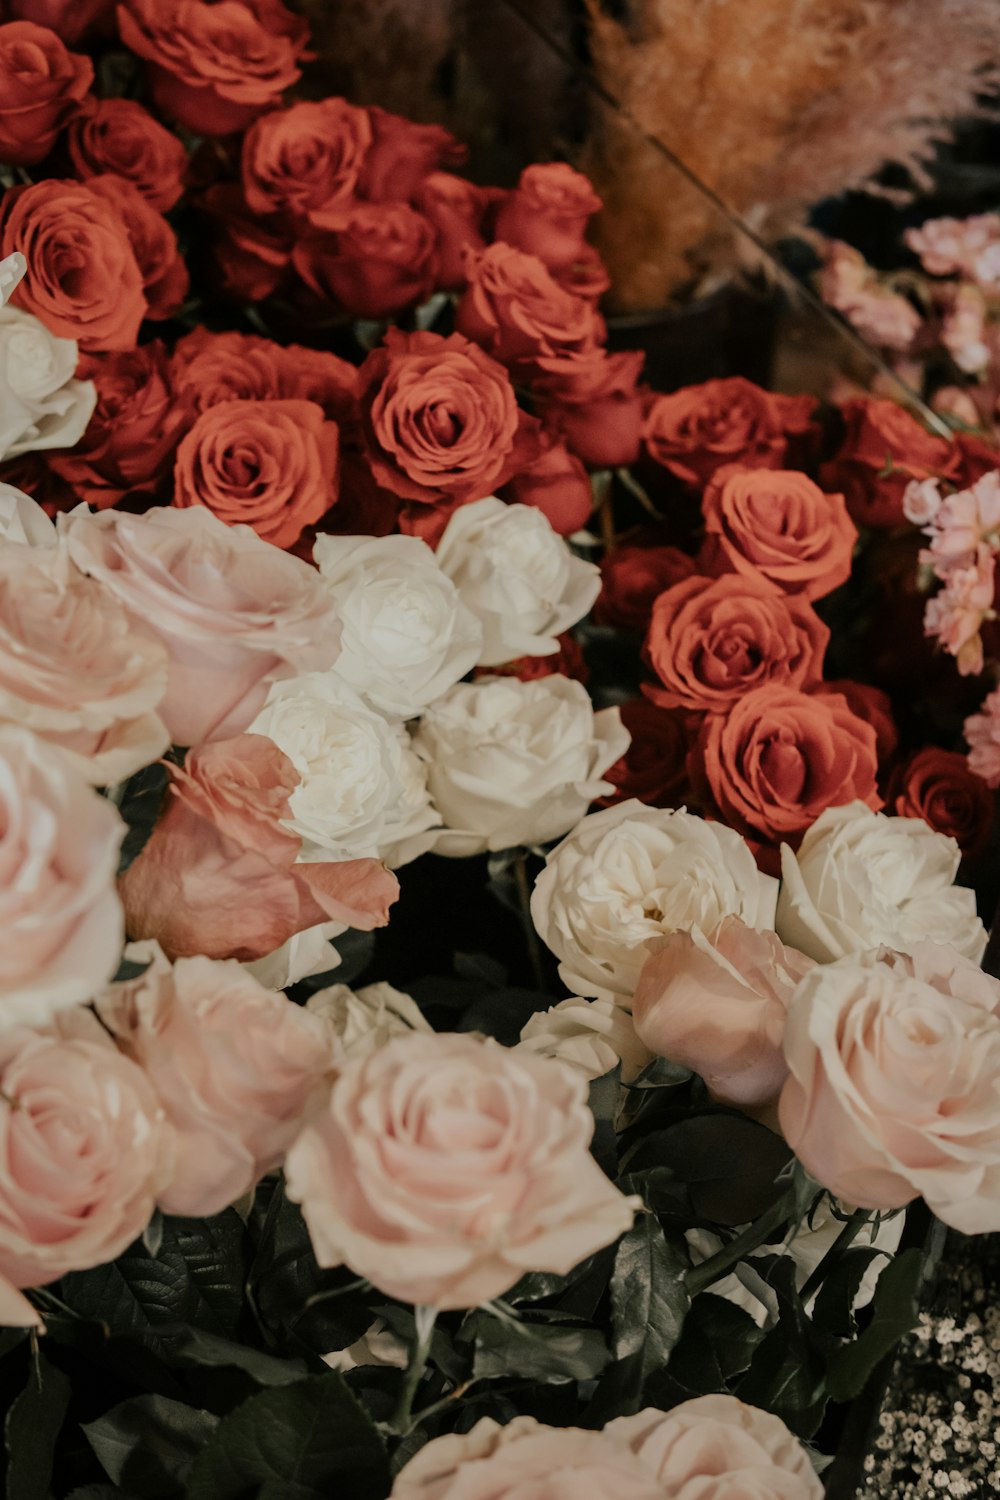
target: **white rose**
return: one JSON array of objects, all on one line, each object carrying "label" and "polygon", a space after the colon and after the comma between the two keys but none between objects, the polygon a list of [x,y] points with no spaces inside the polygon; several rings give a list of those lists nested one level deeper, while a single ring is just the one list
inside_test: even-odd
[{"label": "white rose", "polygon": [[654,1054],[637,1038],[631,1016],[609,996],[593,999],[569,997],[547,1010],[535,1013],[522,1028],[519,1047],[557,1059],[577,1069],[591,1080],[601,1077],[621,1062],[623,1080],[627,1082],[635,1078],[652,1059]]},{"label": "white rose", "polygon": [[532,919],[541,938],[560,960],[559,972],[568,989],[585,996],[613,995],[629,1005],[647,955],[647,940],[681,930],[712,931],[727,915],[738,915],[748,926],[768,930],[773,927],[777,881],[760,873],[743,837],[719,823],[710,823],[684,810],[656,809],[631,800],[589,815],[551,852],[530,899]]},{"label": "white rose", "polygon": [[96,405],[97,393],[94,382],[74,380],[78,356],[77,342],[53,336],[41,321],[23,309],[0,305],[0,459],[9,459],[30,451],[71,447],[81,439]]},{"label": "white rose", "polygon": [[919,820],[878,814],[859,802],[825,810],[808,831],[797,854],[782,845],[782,882],[775,925],[782,941],[823,963],[883,945],[905,952],[923,940],[949,944],[977,963],[985,950],[986,933],[976,913],[975,893],[953,885],[961,859],[958,843]]},{"label": "white rose", "polygon": [[268,989],[285,989],[305,978],[335,969],[342,959],[330,940],[347,930],[342,923],[332,921],[318,924],[294,935],[273,952],[257,960],[244,962],[243,967]]},{"label": "white rose", "polygon": [[630,740],[616,707],[595,713],[585,688],[560,674],[526,682],[512,677],[487,678],[457,685],[426,712],[414,733],[413,744],[428,767],[428,783],[432,799],[447,829],[434,844],[437,852],[449,856],[463,856],[525,844],[539,844],[562,836],[579,821],[594,798],[614,789],[600,777],[626,751]]},{"label": "white rose", "polygon": [[319,536],[314,545],[314,556],[323,580],[335,598],[342,623],[341,653],[333,671],[371,705],[387,715],[413,718],[476,665],[481,651],[481,628],[425,542],[413,537]]},{"label": "white rose", "polygon": [[0,261],[0,308],[8,302],[11,295],[25,274],[27,266],[25,258],[20,252],[14,252]]},{"label": "white rose", "polygon": [[527,655],[533,656],[553,654],[560,648],[556,637],[586,616],[601,589],[598,567],[576,558],[539,509],[517,504],[508,505],[493,496],[458,508],[451,517],[436,551],[439,566],[457,586],[464,602],[481,619],[484,637],[479,665],[497,665]]},{"label": "white rose", "polygon": [[437,821],[430,804],[414,796],[414,777],[419,782],[421,773],[403,765],[413,754],[405,729],[362,703],[332,672],[308,674],[273,686],[267,703],[251,726],[251,732],[268,736],[289,757],[301,779],[290,797],[288,827],[303,839],[303,859],[376,857],[387,847],[403,846]]},{"label": "white rose", "polygon": [[331,1029],[335,1040],[337,1054],[341,1061],[371,1053],[383,1046],[393,1037],[412,1031],[430,1033],[432,1029],[411,997],[385,982],[378,982],[354,991],[345,985],[336,984],[319,991],[309,999],[306,1009],[320,1016]]},{"label": "white rose", "polygon": [[56,544],[56,530],[54,525],[41,507],[29,496],[13,486],[0,482],[0,538],[7,541],[34,547],[50,547]]}]

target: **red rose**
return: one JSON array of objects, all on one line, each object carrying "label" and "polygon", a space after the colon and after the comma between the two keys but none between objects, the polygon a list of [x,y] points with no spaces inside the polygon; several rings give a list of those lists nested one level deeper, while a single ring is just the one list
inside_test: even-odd
[{"label": "red rose", "polygon": [[0,464],[0,483],[6,483],[30,496],[53,518],[58,512],[72,510],[78,503],[77,496],[53,470],[50,463],[51,453],[30,452]]},{"label": "red rose", "polygon": [[621,721],[632,737],[630,745],[624,756],[602,775],[616,787],[615,795],[600,799],[600,805],[607,805],[636,798],[652,806],[677,807],[687,800],[688,782],[686,764],[689,742],[685,715],[664,710],[645,698],[634,698],[620,706]]},{"label": "red rose", "polygon": [[245,204],[256,214],[289,214],[295,221],[310,222],[316,212],[327,213],[352,206],[361,167],[373,136],[368,112],[336,97],[315,102],[302,102],[263,116],[252,125],[243,141],[240,161]]},{"label": "red rose", "polygon": [[467,148],[440,125],[420,124],[376,107],[368,109],[373,135],[359,182],[359,195],[373,202],[408,202],[413,198],[428,175],[441,167],[461,164],[467,156]]},{"label": "red rose", "polygon": [[254,216],[244,201],[240,188],[236,184],[220,183],[209,188],[201,197],[201,205],[210,217],[214,231],[212,254],[219,272],[223,289],[240,300],[259,301],[272,294],[282,281],[290,264],[293,241],[274,219],[265,221]]},{"label": "red rose", "polygon": [[307,525],[315,524],[336,501],[338,492],[338,435],[336,425],[326,421],[320,407],[305,401],[237,401],[207,408],[181,443],[176,457],[174,506],[204,505],[225,523],[250,525],[264,539],[283,549],[292,546]]},{"label": "red rose", "polygon": [[439,263],[438,284],[442,289],[457,290],[465,286],[467,253],[485,249],[482,226],[490,201],[490,190],[479,187],[458,176],[442,172],[433,172],[423,180],[414,198],[414,205],[433,226],[437,234]]},{"label": "red rose", "polygon": [[437,248],[434,228],[423,216],[403,203],[358,204],[334,216],[340,226],[325,234],[301,240],[292,249],[292,263],[304,282],[320,299],[355,318],[382,319],[403,308],[426,300],[435,289],[437,274]]},{"label": "red rose", "polygon": [[893,775],[887,797],[888,804],[898,816],[922,819],[933,829],[956,840],[965,857],[982,853],[989,843],[995,811],[995,798],[985,782],[971,770],[965,754],[927,746],[913,755]]},{"label": "red rose", "polygon": [[0,160],[11,165],[29,165],[40,161],[51,149],[69,118],[75,113],[94,80],[91,59],[70,53],[56,32],[26,20],[16,20],[0,27]]},{"label": "red rose", "polygon": [[726,824],[752,837],[795,844],[825,809],[859,800],[874,810],[882,805],[876,786],[877,761],[874,729],[851,712],[845,700],[835,695],[810,695],[775,683],[756,688],[733,704],[726,714],[709,714],[704,721],[690,763],[692,773],[703,777]]},{"label": "red rose", "polygon": [[585,464],[594,469],[627,467],[637,460],[640,450],[646,394],[638,385],[645,355],[639,350],[609,354],[602,349],[559,360],[542,360],[531,389],[546,427],[558,435]]},{"label": "red rose", "polygon": [[659,596],[654,604],[643,655],[660,684],[644,685],[643,692],[660,707],[723,713],[749,691],[770,683],[801,689],[819,680],[830,632],[804,600],[775,593],[766,581],[729,575],[712,581],[697,575],[677,584]]},{"label": "red rose", "polygon": [[823,483],[844,493],[850,514],[860,527],[889,527],[906,524],[901,501],[908,482],[935,476],[949,479],[957,477],[961,466],[961,454],[954,444],[933,435],[894,401],[861,397],[846,402],[840,409],[846,426],[843,439],[835,457],[823,466],[820,476]]},{"label": "red rose", "polygon": [[178,392],[188,398],[196,414],[227,400],[301,399],[314,402],[341,427],[357,424],[356,368],[334,354],[293,345],[283,346],[261,336],[230,331],[214,334],[201,325],[176,343],[172,364],[173,376]]},{"label": "red rose", "polygon": [[427,332],[407,334],[390,328],[381,347],[371,351],[360,368],[358,389],[368,457],[377,482],[403,499],[434,505],[446,500],[456,504],[485,497],[536,458],[540,448],[538,423],[520,410],[506,370],[457,333],[447,337]]},{"label": "red rose", "polygon": [[768,393],[740,376],[713,380],[656,398],[648,412],[643,435],[650,456],[692,487],[707,483],[721,466],[736,463],[745,468],[779,467],[788,454],[790,439],[803,437],[810,429],[816,402],[809,396],[792,397]]},{"label": "red rose", "polygon": [[707,573],[734,571],[748,577],[760,577],[787,593],[800,593],[810,600],[825,596],[849,577],[857,531],[849,518],[842,495],[825,493],[807,476],[794,470],[721,468],[706,489],[701,503],[707,535],[699,562]]},{"label": "red rose", "polygon": [[117,9],[122,43],[147,62],[150,85],[156,106],[187,129],[212,137],[245,129],[258,115],[280,103],[281,94],[301,77],[296,61],[302,50],[293,18],[276,2],[265,7],[242,0],[220,0],[216,5],[199,0],[128,0]]},{"label": "red rose", "polygon": [[899,737],[893,714],[891,701],[888,695],[877,687],[846,679],[824,681],[813,690],[818,694],[833,693],[845,698],[852,712],[871,726],[875,731],[878,760],[880,768],[884,768],[891,760],[897,749]]},{"label": "red rose", "polygon": [[70,181],[48,180],[34,185],[10,188],[0,202],[0,259],[18,250],[27,258],[28,272],[14,294],[15,303],[39,317],[55,335],[77,340],[83,350],[120,350],[134,347],[147,306],[142,277],[125,223],[113,204],[86,185]]},{"label": "red rose", "polygon": [[553,277],[565,290],[597,302],[611,286],[611,277],[597,250],[587,244],[583,244],[576,259],[568,265],[552,269]]},{"label": "red rose", "polygon": [[181,308],[189,288],[189,279],[186,265],[180,255],[175,234],[166,219],[154,209],[137,189],[123,178],[110,174],[90,179],[88,186],[111,204],[118,213],[127,231],[143,280],[143,290],[147,304],[146,317],[153,320],[162,320],[173,316]]},{"label": "red rose", "polygon": [[86,357],[78,368],[78,377],[95,381],[99,401],[84,436],[72,451],[50,455],[50,467],[73,487],[79,499],[102,509],[138,491],[152,498],[169,476],[172,456],[191,417],[190,406],[173,391],[170,375],[170,360],[164,345],[157,341],[129,351]]},{"label": "red rose", "polygon": [[990,471],[1000,470],[1000,454],[994,446],[973,433],[959,432],[955,438],[956,446],[960,454],[961,466],[953,481],[959,488],[968,488]]},{"label": "red rose", "polygon": [[594,617],[601,624],[631,631],[636,634],[645,634],[656,598],[679,582],[692,576],[697,569],[694,560],[675,546],[626,543],[607,552],[601,562],[602,590],[594,608]]},{"label": "red rose", "polygon": [[578,350],[589,350],[605,339],[605,325],[591,302],[560,289],[541,261],[498,241],[489,247],[467,266],[468,286],[456,307],[456,329],[506,365]]},{"label": "red rose", "polygon": [[75,45],[88,33],[112,20],[116,0],[7,0],[6,9],[12,19],[29,21],[52,30],[68,45]]},{"label": "red rose", "polygon": [[523,681],[535,680],[552,675],[562,675],[584,683],[588,681],[590,674],[582,649],[574,636],[567,632],[558,636],[559,648],[557,652],[544,656],[525,656],[500,665],[474,669],[473,677],[501,676],[505,675],[514,676]]},{"label": "red rose", "polygon": [[553,444],[529,467],[516,474],[505,488],[504,498],[511,502],[532,506],[542,511],[556,532],[565,536],[571,535],[585,526],[594,508],[594,497],[590,480],[581,463],[561,444]]},{"label": "red rose", "polygon": [[530,165],[522,171],[517,189],[508,195],[498,213],[495,232],[497,239],[539,258],[550,269],[569,267],[581,256],[587,220],[603,206],[588,178],[562,162]]},{"label": "red rose", "polygon": [[141,194],[152,209],[164,213],[174,206],[182,194],[187,155],[180,140],[156,121],[140,103],[126,98],[91,99],[68,126],[65,141],[73,167],[83,181],[109,173],[125,179]]}]

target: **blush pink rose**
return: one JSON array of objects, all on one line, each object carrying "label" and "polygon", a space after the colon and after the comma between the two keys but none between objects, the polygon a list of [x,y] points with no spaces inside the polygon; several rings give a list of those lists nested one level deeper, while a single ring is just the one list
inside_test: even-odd
[{"label": "blush pink rose", "polygon": [[56,1012],[84,1001],[111,978],[118,964],[123,936],[123,916],[114,881],[124,826],[115,806],[97,794],[59,753],[22,727],[0,726],[0,1032],[14,1025],[42,1025]]},{"label": "blush pink rose", "polygon": [[142,1232],[173,1169],[174,1138],[155,1092],[140,1068],[119,1053],[89,1010],[77,1007],[44,1031],[17,1029],[0,1037],[0,1275],[19,1288],[37,1286],[113,1260]]},{"label": "blush pink rose", "polygon": [[871,953],[816,966],[798,985],[790,1004],[783,1045],[790,1074],[778,1103],[783,1135],[809,1172],[834,1194],[863,1208],[899,1208],[921,1195],[941,1221],[967,1235],[1000,1230],[1000,1105],[996,1085],[1000,1064],[1000,985],[950,947],[918,942],[908,955]]},{"label": "blush pink rose", "polygon": [[245,735],[188,751],[183,768],[170,766],[170,785],[164,809],[146,845],[119,882],[130,937],[156,939],[171,958],[197,955],[252,961],[271,953],[297,933],[331,919],[365,931],[385,924],[399,890],[396,878],[376,859],[297,863],[302,841],[284,825],[291,816],[288,800],[300,781],[291,761],[264,735]]},{"label": "blush pink rose", "polygon": [[305,1115],[330,1077],[336,1058],[332,1038],[321,1018],[299,1007],[279,992],[267,990],[236,961],[221,962],[201,957],[179,959],[173,968],[154,943],[131,948],[129,957],[152,961],[140,978],[113,986],[96,1001],[98,1013],[122,1052],[144,1071],[177,1134],[177,1159],[174,1178],[160,1193],[158,1203],[165,1213],[189,1216],[216,1214],[253,1187],[263,1174],[280,1164]]},{"label": "blush pink rose", "polygon": [[304,1129],[287,1156],[288,1195],[301,1204],[319,1265],[345,1264],[390,1296],[443,1309],[468,1308],[503,1294],[530,1270],[564,1273],[629,1228],[639,1200],[624,1197],[604,1175],[587,1149],[594,1127],[581,1074],[554,1061],[459,1034],[427,1035],[413,1032],[347,1064],[334,1085],[327,1109]]},{"label": "blush pink rose", "polygon": [[74,568],[61,548],[0,547],[0,722],[19,723],[60,749],[84,778],[95,785],[114,784],[154,761],[169,747],[169,736],[155,710],[167,686],[167,655],[157,640],[136,630],[114,595]]},{"label": "blush pink rose", "polygon": [[812,1466],[808,1452],[780,1418],[724,1393],[690,1399],[667,1412],[651,1409],[613,1420],[604,1430],[604,1435],[625,1443],[660,1482],[662,1495],[680,1500],[822,1500],[823,1486]]},{"label": "blush pink rose", "polygon": [[59,521],[73,563],[110,589],[120,600],[133,622],[157,637],[167,649],[169,661],[167,690],[158,710],[175,744],[187,745],[232,737],[247,727],[261,709],[272,681],[330,667],[339,652],[339,626],[335,604],[313,568],[264,541],[249,527],[227,525],[202,506],[182,510],[157,509],[138,516],[110,509],[94,516],[77,510]]},{"label": "blush pink rose", "polygon": [[781,1044],[789,1000],[799,980],[815,965],[813,960],[782,944],[773,932],[756,930],[730,915],[708,936],[697,929],[676,932],[652,943],[631,1005],[637,1035],[653,1052],[691,1069],[703,1078],[713,1099],[739,1108],[761,1106],[776,1098],[787,1075]]}]

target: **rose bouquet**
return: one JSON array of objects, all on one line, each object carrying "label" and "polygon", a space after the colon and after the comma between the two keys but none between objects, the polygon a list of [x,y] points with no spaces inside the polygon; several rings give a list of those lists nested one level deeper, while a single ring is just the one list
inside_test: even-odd
[{"label": "rose bouquet", "polygon": [[587,180],[560,163],[527,168],[514,190],[479,188],[452,171],[461,150],[446,133],[338,99],[286,103],[309,38],[278,0],[44,7],[20,0],[0,32],[0,140],[10,169],[0,208],[0,1376],[7,1394],[7,1493],[90,1497],[607,1495],[644,1497],[818,1496],[844,1408],[915,1316],[927,1263],[905,1208],[922,1198],[942,1224],[967,1235],[1000,1229],[1000,983],[981,971],[993,794],[959,747],[970,684],[925,637],[912,520],[919,496],[988,492],[995,458],[980,442],[937,439],[891,403],[858,399],[837,410],[732,379],[663,395],[643,387],[639,357],[607,352],[598,301],[607,279],[584,231],[600,205]]}]

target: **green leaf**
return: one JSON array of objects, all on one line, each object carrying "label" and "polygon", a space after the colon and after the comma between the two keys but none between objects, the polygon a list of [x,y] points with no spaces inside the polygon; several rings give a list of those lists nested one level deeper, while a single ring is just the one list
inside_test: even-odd
[{"label": "green leaf", "polygon": [[140,771],[129,779],[119,804],[119,811],[127,826],[127,831],[121,847],[118,874],[123,874],[141,853],[150,836],[161,811],[169,782],[168,768],[161,762],[157,762]]},{"label": "green leaf", "polygon": [[923,1267],[923,1257],[920,1248],[913,1247],[896,1256],[880,1276],[874,1299],[871,1321],[856,1341],[841,1348],[831,1359],[828,1380],[830,1394],[837,1400],[850,1400],[861,1392],[875,1367],[890,1352],[901,1337],[917,1325],[918,1317],[918,1298]]},{"label": "green leaf", "polygon": [[208,1412],[159,1395],[144,1395],[121,1403],[93,1422],[82,1425],[84,1433],[95,1455],[112,1481],[125,1488],[133,1489],[147,1500],[165,1500],[182,1495],[195,1456],[212,1435],[219,1419]]},{"label": "green leaf", "polygon": [[7,1411],[4,1428],[7,1469],[5,1494],[8,1500],[48,1500],[56,1441],[63,1423],[71,1392],[70,1382],[63,1373],[45,1359],[43,1355],[33,1352],[29,1364],[27,1383]]},{"label": "green leaf", "polygon": [[853,1338],[856,1332],[856,1323],[853,1312],[853,1305],[865,1275],[873,1261],[881,1257],[886,1259],[886,1252],[870,1247],[857,1247],[847,1249],[832,1270],[825,1278],[817,1294],[812,1313],[813,1321],[835,1336],[846,1339]]},{"label": "green leaf", "polygon": [[621,1065],[617,1064],[612,1070],[590,1083],[588,1103],[595,1120],[595,1128],[590,1144],[590,1151],[607,1176],[613,1181],[617,1180],[619,1167],[618,1148],[618,1138],[616,1126],[621,1088],[620,1081]]},{"label": "green leaf", "polygon": [[686,1252],[668,1241],[657,1219],[650,1213],[643,1213],[619,1244],[610,1283],[612,1319],[612,1346],[617,1359],[638,1355],[643,1378],[650,1370],[666,1364],[679,1338],[691,1302],[683,1279],[691,1266]]},{"label": "green leaf", "polygon": [[[451,1339],[439,1322],[435,1324],[431,1337],[428,1361],[437,1368],[454,1384],[460,1384],[468,1375],[467,1363],[456,1350]],[[412,1350],[417,1338],[415,1317],[412,1309],[394,1304],[378,1304],[372,1307],[372,1316],[379,1319]]]},{"label": "green leaf", "polygon": [[464,1340],[474,1337],[473,1379],[485,1379],[512,1376],[548,1384],[594,1380],[610,1361],[611,1355],[601,1331],[584,1325],[569,1327],[502,1320],[478,1309],[465,1320],[460,1336]]},{"label": "green leaf", "polygon": [[777,1178],[790,1160],[789,1149],[778,1135],[745,1116],[718,1109],[689,1117],[640,1139],[631,1149],[624,1164],[630,1173],[666,1166],[677,1181],[687,1184],[694,1216],[726,1226],[744,1225],[758,1218],[784,1190]]},{"label": "green leaf", "polygon": [[730,1380],[748,1369],[755,1349],[765,1335],[746,1310],[707,1290],[695,1297],[685,1320],[682,1335],[670,1358],[669,1374],[694,1394],[728,1391]]},{"label": "green leaf", "polygon": [[228,1368],[241,1370],[262,1386],[270,1387],[289,1385],[306,1378],[309,1372],[303,1361],[278,1358],[253,1347],[225,1339],[196,1328],[185,1328],[172,1345],[173,1356],[191,1364],[216,1368]]},{"label": "green leaf", "polygon": [[796,1284],[796,1265],[789,1256],[777,1255],[768,1257],[754,1257],[753,1267],[774,1290],[778,1304],[778,1323],[765,1334],[755,1350],[749,1368],[736,1387],[735,1394],[746,1403],[774,1412],[800,1437],[810,1437],[819,1424],[826,1402],[827,1348],[821,1334],[814,1328],[805,1311]]},{"label": "green leaf", "polygon": [[187,1490],[187,1500],[263,1500],[381,1500],[391,1487],[384,1447],[375,1426],[335,1371],[288,1386],[264,1391],[250,1399],[222,1421],[197,1458]]}]

